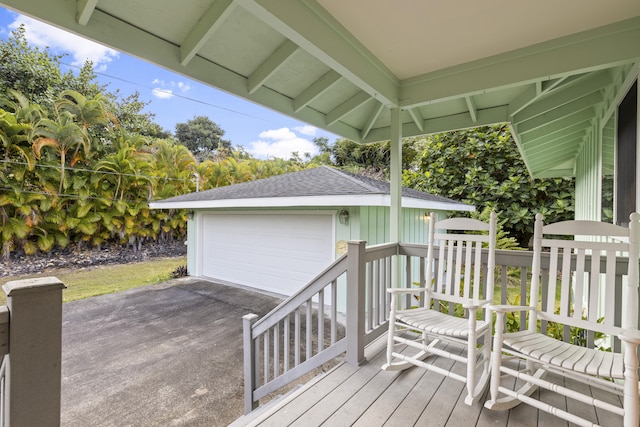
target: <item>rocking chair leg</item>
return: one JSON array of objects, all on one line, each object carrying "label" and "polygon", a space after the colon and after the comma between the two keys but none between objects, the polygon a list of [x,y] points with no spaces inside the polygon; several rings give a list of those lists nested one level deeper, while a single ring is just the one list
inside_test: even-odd
[{"label": "rocking chair leg", "polygon": [[496,330],[494,338],[493,348],[491,356],[490,399],[484,405],[489,409],[496,409],[499,393],[500,382],[501,374],[500,370],[502,353],[502,334],[503,336],[502,326],[504,317],[504,313],[498,312],[496,319]]}]

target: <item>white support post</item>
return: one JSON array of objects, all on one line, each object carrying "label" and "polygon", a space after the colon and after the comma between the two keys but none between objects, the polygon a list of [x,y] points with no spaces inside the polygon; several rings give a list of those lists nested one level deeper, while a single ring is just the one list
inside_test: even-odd
[{"label": "white support post", "polygon": [[[402,202],[402,128],[400,118],[400,108],[393,108],[390,110],[391,118],[390,129],[391,127],[390,143],[391,147],[390,152],[390,218],[390,241],[394,243],[400,243],[402,239],[403,227]],[[394,256],[392,262],[392,268],[391,287],[396,288],[401,286],[401,278],[400,257]]]},{"label": "white support post", "polygon": [[9,345],[10,367],[7,376],[8,399],[7,406],[8,417],[12,427],[29,426],[60,426],[61,386],[62,313],[62,290],[67,287],[55,276],[6,282],[3,289],[7,296],[7,305],[10,314],[9,329]]},{"label": "white support post", "polygon": [[390,242],[397,243],[401,241],[402,227],[402,214],[401,210],[402,206],[402,138],[400,118],[400,108],[391,108],[391,115],[390,156],[390,214]]},{"label": "white support post", "polygon": [[347,304],[346,327],[347,340],[346,361],[355,366],[360,366],[365,360],[364,354],[365,340],[365,275],[366,277],[365,267],[366,241],[349,241],[348,246],[347,285]]}]

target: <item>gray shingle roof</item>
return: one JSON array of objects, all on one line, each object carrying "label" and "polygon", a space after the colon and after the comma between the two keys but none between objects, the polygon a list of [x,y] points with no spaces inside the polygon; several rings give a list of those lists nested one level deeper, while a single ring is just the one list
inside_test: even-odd
[{"label": "gray shingle roof", "polygon": [[[390,183],[342,171],[326,166],[316,168],[275,176],[268,178],[178,196],[155,202],[153,204],[161,205],[165,203],[207,201],[218,200],[293,197],[326,196],[371,195],[390,195]],[[402,196],[421,200],[465,205],[454,200],[403,187]]]}]

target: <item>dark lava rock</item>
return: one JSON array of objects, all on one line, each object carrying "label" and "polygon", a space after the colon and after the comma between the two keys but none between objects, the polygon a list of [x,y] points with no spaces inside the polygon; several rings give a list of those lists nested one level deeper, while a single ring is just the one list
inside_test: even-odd
[{"label": "dark lava rock", "polygon": [[26,255],[17,253],[12,254],[8,262],[0,259],[0,277],[42,273],[48,270],[54,269],[130,263],[157,258],[185,256],[187,247],[184,241],[175,241],[171,242],[146,242],[137,251],[124,245],[104,245],[101,249],[91,248],[79,249],[75,246],[54,250],[47,254]]}]

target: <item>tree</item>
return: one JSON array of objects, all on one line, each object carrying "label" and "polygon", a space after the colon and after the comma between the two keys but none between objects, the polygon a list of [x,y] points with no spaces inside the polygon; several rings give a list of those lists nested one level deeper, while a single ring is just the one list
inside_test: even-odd
[{"label": "tree", "polygon": [[224,131],[214,122],[205,116],[197,116],[185,123],[180,123],[176,124],[176,129],[175,136],[179,143],[185,146],[199,158],[206,158],[207,154],[222,150],[231,150],[231,142],[223,139]]},{"label": "tree", "polygon": [[[166,131],[158,124],[154,122],[155,114],[143,111],[149,103],[140,99],[140,95],[137,91],[121,99],[116,99],[111,101],[109,108],[114,114],[120,126],[130,132],[139,134],[146,137],[166,139],[170,138],[170,132]],[[117,92],[113,96],[117,96]]]},{"label": "tree", "polygon": [[13,31],[7,40],[0,41],[0,88],[5,92],[9,89],[14,89],[26,95],[31,102],[47,105],[51,105],[62,78],[59,66],[62,55],[52,55],[46,50],[41,50],[28,44],[25,34],[27,29],[22,25]]},{"label": "tree", "polygon": [[[320,150],[320,154],[311,160],[312,163],[321,164],[330,164],[354,173],[358,173],[378,179],[384,179],[389,175],[390,155],[390,141],[365,144],[357,143],[347,139],[337,139],[333,145],[329,145],[326,138],[317,138],[313,141]],[[403,169],[408,169],[412,168],[418,153],[413,144],[403,142],[402,147],[402,161]]]},{"label": "tree", "polygon": [[421,154],[417,160],[417,170],[404,170],[403,184],[409,187],[472,204],[480,211],[488,207],[497,211],[502,219],[507,219],[503,226],[523,247],[527,247],[529,239],[532,234],[535,214],[541,212],[549,223],[572,218],[574,207],[574,180],[561,178],[531,179],[506,124],[472,129],[463,130],[414,139],[412,143],[421,148]]},{"label": "tree", "polygon": [[75,154],[69,161],[72,167],[80,160],[82,155],[87,156],[90,151],[90,144],[89,137],[86,131],[74,121],[74,115],[67,111],[62,111],[56,119],[44,119],[39,122],[38,128],[34,132],[37,138],[34,142],[34,151],[38,160],[43,156],[43,147],[52,147],[56,154],[60,165],[60,173],[58,193],[62,193],[65,184],[67,160],[67,154],[73,150]]}]

